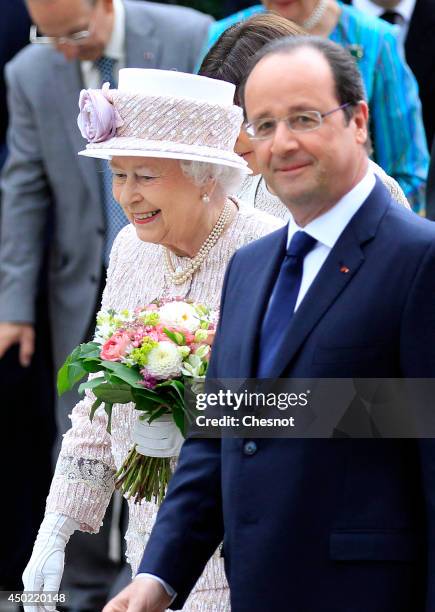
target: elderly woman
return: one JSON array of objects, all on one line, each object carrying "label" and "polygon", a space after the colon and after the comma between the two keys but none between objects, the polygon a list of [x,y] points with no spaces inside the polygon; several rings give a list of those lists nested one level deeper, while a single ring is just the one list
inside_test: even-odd
[{"label": "elderly woman", "polygon": [[[82,112],[79,121],[83,134],[92,140],[83,155],[109,159],[113,174],[113,192],[131,223],[119,233],[113,247],[102,304],[103,309],[133,309],[157,298],[181,296],[217,309],[226,265],[237,248],[276,229],[281,221],[253,208],[240,208],[236,200],[228,197],[247,170],[246,163],[232,151],[242,122],[242,110],[233,105],[234,85],[202,77],[167,71],[127,69],[120,72],[119,89],[82,92]],[[58,590],[63,570],[64,548],[71,534],[77,529],[93,533],[98,531],[114,488],[114,476],[136,439],[133,433],[138,417],[133,405],[113,411],[111,436],[106,431],[106,414],[99,409],[91,423],[89,416],[94,397],[89,390],[72,412],[72,426],[65,436],[47,501],[46,514],[40,529],[31,558],[23,577],[26,590]],[[229,596],[221,558],[216,552],[183,609],[201,611],[229,609]],[[127,558],[135,574],[157,511],[156,504],[145,502],[135,504],[129,500],[129,525],[127,533]]]},{"label": "elderly woman", "polygon": [[370,128],[374,152],[373,158],[386,172],[398,181],[416,212],[424,212],[424,190],[428,165],[428,154],[416,81],[405,61],[393,27],[388,23],[360,12],[353,7],[336,0],[300,0],[289,2],[278,0],[262,0],[262,2],[215,23],[210,26],[208,44],[210,48],[227,28],[255,14],[268,10],[300,25],[310,34],[329,38],[347,49],[355,58],[363,78],[370,110]]},{"label": "elderly woman", "polygon": [[[235,104],[239,103],[238,92],[246,74],[252,56],[268,42],[286,36],[293,36],[307,34],[302,29],[291,21],[273,13],[260,13],[246,20],[235,24],[228,28],[220,37],[204,59],[200,69],[200,74],[215,79],[221,79],[236,85]],[[263,210],[286,221],[290,218],[288,210],[281,202],[269,189],[261,175],[254,155],[252,141],[243,127],[236,142],[235,151],[246,160],[253,174],[246,177],[237,195],[242,200],[250,205]],[[396,201],[406,207],[410,207],[405,195],[398,183],[384,172],[378,165],[370,161],[371,168],[381,179],[389,190]]]}]

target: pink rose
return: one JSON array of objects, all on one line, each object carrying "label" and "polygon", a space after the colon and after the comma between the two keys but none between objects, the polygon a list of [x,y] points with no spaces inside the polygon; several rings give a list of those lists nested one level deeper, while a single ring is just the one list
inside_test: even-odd
[{"label": "pink rose", "polygon": [[127,348],[131,345],[131,341],[129,335],[124,332],[118,332],[113,335],[110,339],[106,341],[101,350],[100,356],[103,360],[112,361],[120,361],[125,354]]},{"label": "pink rose", "polygon": [[90,142],[94,143],[104,141],[114,136],[117,128],[123,126],[123,121],[112,102],[108,98],[108,89],[103,86],[103,90],[91,89],[81,91],[79,101],[79,107],[80,111],[77,121],[82,136]]}]

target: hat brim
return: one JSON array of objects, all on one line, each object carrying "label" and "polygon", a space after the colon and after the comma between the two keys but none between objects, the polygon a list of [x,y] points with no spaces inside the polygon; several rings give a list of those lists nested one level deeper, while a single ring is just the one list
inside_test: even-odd
[{"label": "hat brim", "polygon": [[152,148],[148,149],[136,149],[118,148],[114,147],[106,148],[100,145],[90,145],[79,153],[79,155],[93,158],[109,160],[116,156],[150,157],[171,159],[188,160],[210,163],[232,167],[238,169],[247,174],[253,174],[245,160],[235,153],[231,152],[218,151],[216,155],[210,154],[204,155],[195,151],[189,152],[178,150],[169,151],[156,149]]}]

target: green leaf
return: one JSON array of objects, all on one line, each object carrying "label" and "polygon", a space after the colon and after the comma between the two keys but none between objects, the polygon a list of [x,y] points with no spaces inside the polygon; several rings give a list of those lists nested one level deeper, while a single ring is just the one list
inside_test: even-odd
[{"label": "green leaf", "polygon": [[152,413],[151,417],[147,419],[149,423],[153,422],[153,421],[162,416],[168,412],[166,406],[160,409],[156,410]]},{"label": "green leaf", "polygon": [[110,435],[111,433],[112,414],[113,404],[109,402],[105,402],[104,406],[104,410],[105,410],[108,417],[108,421],[106,430]]},{"label": "green leaf", "polygon": [[142,380],[141,374],[135,368],[131,368],[123,364],[117,362],[103,361],[101,362],[105,369],[114,372],[114,374],[122,380],[132,386],[139,389],[144,387],[138,382]]},{"label": "green leaf", "polygon": [[57,387],[59,396],[66,392],[74,387],[76,383],[80,381],[87,373],[86,371],[79,362],[68,363],[68,359],[59,371],[57,381]]},{"label": "green leaf", "polygon": [[172,413],[174,421],[183,436],[185,436],[185,415],[184,410],[180,407],[178,403],[177,404],[176,402],[172,408]]},{"label": "green leaf", "polygon": [[94,417],[95,413],[98,408],[102,403],[102,400],[97,399],[92,405],[90,413],[90,420],[92,421]]},{"label": "green leaf", "polygon": [[167,328],[163,328],[164,333],[176,344],[181,346],[186,344],[186,339],[184,335],[180,332],[172,332],[168,329]]},{"label": "green leaf", "polygon": [[122,403],[120,404],[131,402],[133,401],[130,385],[115,385],[110,383],[102,384],[94,389],[94,393],[97,398],[107,403]]},{"label": "green leaf", "polygon": [[93,389],[98,386],[104,383],[106,379],[104,375],[92,379],[87,381],[83,383],[79,386],[78,391],[81,395],[87,389]]},{"label": "green leaf", "polygon": [[94,342],[87,342],[89,343],[81,344],[78,348],[80,349],[79,356],[82,359],[100,359],[101,346]]},{"label": "green leaf", "polygon": [[103,371],[104,369],[100,360],[91,360],[86,359],[81,362],[82,364],[83,369],[87,371],[89,373],[94,373],[99,371]]},{"label": "green leaf", "polygon": [[184,385],[181,381],[172,379],[173,380],[168,380],[158,384],[155,389],[166,388],[168,387],[174,390],[183,403],[184,405]]}]

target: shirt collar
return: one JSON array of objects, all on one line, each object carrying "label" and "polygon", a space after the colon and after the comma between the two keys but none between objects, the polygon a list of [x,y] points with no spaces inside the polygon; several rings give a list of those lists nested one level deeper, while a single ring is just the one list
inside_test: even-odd
[{"label": "shirt collar", "polygon": [[124,55],[125,31],[125,9],[121,0],[114,0],[113,4],[114,10],[114,25],[111,37],[105,49],[104,55],[118,61],[122,59]]},{"label": "shirt collar", "polygon": [[373,172],[369,169],[363,179],[350,191],[344,196],[330,209],[326,212],[307,224],[304,228],[298,226],[291,215],[288,226],[288,237],[287,246],[289,246],[292,237],[298,231],[303,231],[313,237],[320,243],[332,250],[339,237],[354,215],[362,205],[374,188],[376,180]]},{"label": "shirt collar", "polygon": [[[353,6],[357,9],[365,13],[379,18],[387,9],[376,4],[370,0],[353,0]],[[392,10],[400,14],[407,24],[411,19],[415,4],[416,0],[401,0]]]},{"label": "shirt collar", "polygon": [[[125,43],[125,9],[122,0],[113,0],[114,16],[114,24],[111,36],[107,45],[103,53],[103,56],[108,57],[116,61],[123,61],[125,53],[124,49]],[[86,72],[91,71],[94,64],[92,61],[85,60],[81,62],[82,68]]]}]

